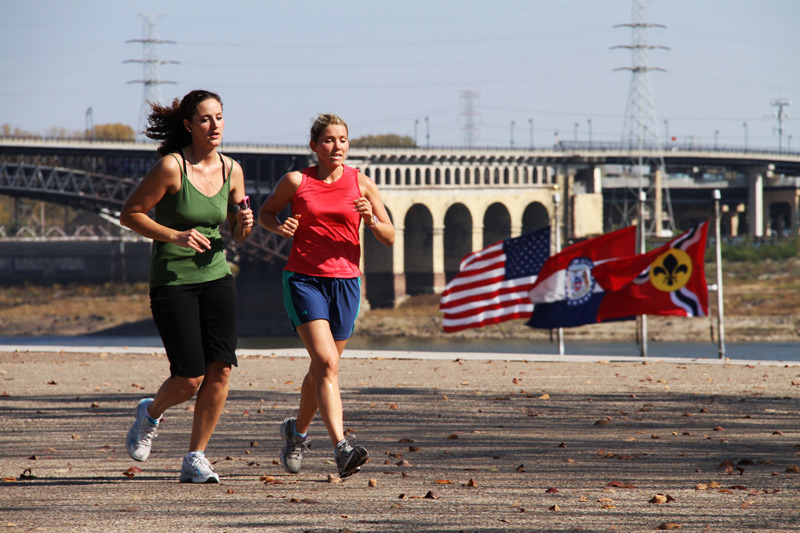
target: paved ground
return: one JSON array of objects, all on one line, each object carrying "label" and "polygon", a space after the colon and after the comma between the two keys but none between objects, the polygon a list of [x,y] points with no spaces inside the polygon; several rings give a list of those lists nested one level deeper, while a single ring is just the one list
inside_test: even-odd
[{"label": "paved ground", "polygon": [[[679,527],[682,531],[800,531],[800,366],[758,364],[575,357],[511,361],[508,355],[472,354],[466,359],[438,359],[438,354],[352,352],[340,368],[347,424],[373,457],[360,473],[340,483],[330,482],[332,452],[320,420],[311,428],[316,444],[299,475],[286,475],[278,463],[280,420],[294,413],[307,360],[301,350],[247,351],[234,374],[228,404],[207,453],[221,477],[220,485],[186,485],[176,481],[187,442],[192,411],[184,406],[168,411],[148,462],[136,463],[125,454],[124,440],[137,400],[153,393],[168,372],[164,356],[145,349],[27,352],[20,348],[0,347],[0,531],[139,531],[162,532],[204,531],[333,532],[404,531],[424,532],[645,531]],[[130,478],[124,475],[132,466],[142,469]]]}]

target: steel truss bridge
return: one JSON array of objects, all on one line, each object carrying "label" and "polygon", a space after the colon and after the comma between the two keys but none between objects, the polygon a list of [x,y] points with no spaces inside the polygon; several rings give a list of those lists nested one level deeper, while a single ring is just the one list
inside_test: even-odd
[{"label": "steel truss bridge", "polygon": [[[138,184],[138,180],[131,178],[123,178],[71,169],[9,163],[2,162],[0,166],[0,193],[54,203],[101,214],[105,218],[116,223],[121,209],[129,196]],[[253,255],[258,258],[271,257],[278,259],[287,259],[289,241],[266,231],[255,231],[245,243],[236,243],[232,238],[225,238],[231,250],[238,254]],[[222,231],[229,237],[229,232],[223,227]]]}]

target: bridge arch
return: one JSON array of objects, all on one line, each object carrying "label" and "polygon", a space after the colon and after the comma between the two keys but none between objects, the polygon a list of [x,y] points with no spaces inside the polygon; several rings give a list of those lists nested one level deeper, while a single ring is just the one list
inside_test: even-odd
[{"label": "bridge arch", "polygon": [[511,237],[512,226],[511,215],[507,207],[503,203],[495,202],[490,205],[486,210],[483,219],[483,247],[486,247],[498,241]]},{"label": "bridge arch", "polygon": [[434,222],[432,213],[427,206],[421,203],[416,203],[408,209],[404,219],[404,266],[406,294],[411,295],[424,294],[434,292],[433,244],[433,236]]},{"label": "bridge arch", "polygon": [[447,210],[444,217],[444,259],[445,279],[448,283],[458,272],[461,260],[465,255],[473,251],[473,217],[468,207],[460,201],[450,206]]},{"label": "bridge arch", "polygon": [[527,233],[548,226],[550,223],[550,215],[547,209],[542,203],[537,201],[529,204],[522,213],[522,228],[521,233]]},{"label": "bridge arch", "polygon": [[[395,296],[393,288],[394,282],[394,272],[393,249],[380,243],[369,228],[362,225],[362,280],[365,287],[364,293],[371,307],[393,307],[395,302]],[[391,221],[395,219],[392,212],[387,209]]]}]

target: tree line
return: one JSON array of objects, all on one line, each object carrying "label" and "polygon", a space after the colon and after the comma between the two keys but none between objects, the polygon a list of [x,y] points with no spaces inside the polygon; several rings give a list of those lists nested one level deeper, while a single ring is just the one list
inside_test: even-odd
[{"label": "tree line", "polygon": [[[61,127],[52,127],[44,135],[7,124],[0,125],[0,137],[7,138],[13,137],[22,138],[47,138],[85,140],[114,141],[135,141],[136,133],[132,127],[119,123],[95,125],[91,130],[71,130]],[[366,135],[351,139],[350,144],[355,147],[416,147],[414,139],[409,136],[403,136],[395,134],[379,134],[375,135]]]}]

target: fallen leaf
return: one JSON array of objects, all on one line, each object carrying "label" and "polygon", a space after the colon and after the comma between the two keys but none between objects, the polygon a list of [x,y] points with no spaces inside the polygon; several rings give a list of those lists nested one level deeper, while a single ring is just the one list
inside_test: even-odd
[{"label": "fallen leaf", "polygon": [[137,474],[142,472],[142,470],[136,466],[132,466],[122,473],[122,474],[130,479],[134,477]]},{"label": "fallen leaf", "polygon": [[557,512],[561,510],[559,506],[558,505],[554,505],[547,509],[550,511]]},{"label": "fallen leaf", "polygon": [[268,475],[264,475],[259,478],[259,480],[265,484],[281,484],[282,482],[274,477],[275,476]]},{"label": "fallen leaf", "polygon": [[377,485],[377,480],[374,478],[370,478],[368,481],[368,487],[376,487]]},{"label": "fallen leaf", "polygon": [[440,498],[439,494],[433,491],[428,491],[428,492],[424,497],[424,498],[429,499],[438,499]]},{"label": "fallen leaf", "polygon": [[399,408],[398,404],[396,403],[392,403],[388,405],[388,408],[391,410],[398,410]]},{"label": "fallen leaf", "polygon": [[629,489],[635,489],[638,487],[631,483],[624,483],[617,481],[612,481],[607,484],[606,487],[614,488]]},{"label": "fallen leaf", "polygon": [[320,502],[319,501],[314,499],[306,498],[299,500],[296,498],[292,498],[291,497],[290,502],[295,503],[312,504],[316,504]]},{"label": "fallen leaf", "polygon": [[457,434],[453,433],[454,434],[450,434],[447,438],[448,440],[452,440],[459,439],[459,437]]},{"label": "fallen leaf", "polygon": [[787,466],[785,470],[788,473],[800,473],[800,467],[797,466],[799,465],[794,464],[793,465]]},{"label": "fallen leaf", "polygon": [[665,522],[661,524],[655,529],[662,530],[669,530],[680,529],[681,527],[680,525],[674,522]]},{"label": "fallen leaf", "polygon": [[477,485],[476,481],[472,478],[470,478],[467,484],[467,488],[468,487],[474,488],[478,486]]},{"label": "fallen leaf", "polygon": [[524,464],[520,464],[516,469],[517,472],[525,472]]},{"label": "fallen leaf", "polygon": [[546,489],[545,493],[550,494],[560,493],[559,492],[559,490],[553,487],[549,487],[551,488]]},{"label": "fallen leaf", "polygon": [[665,495],[661,494],[655,494],[649,501],[649,503],[658,504],[663,504],[667,502],[667,498]]},{"label": "fallen leaf", "polygon": [[452,484],[452,482],[448,480],[444,479],[439,479],[435,481],[435,483],[440,484]]}]

